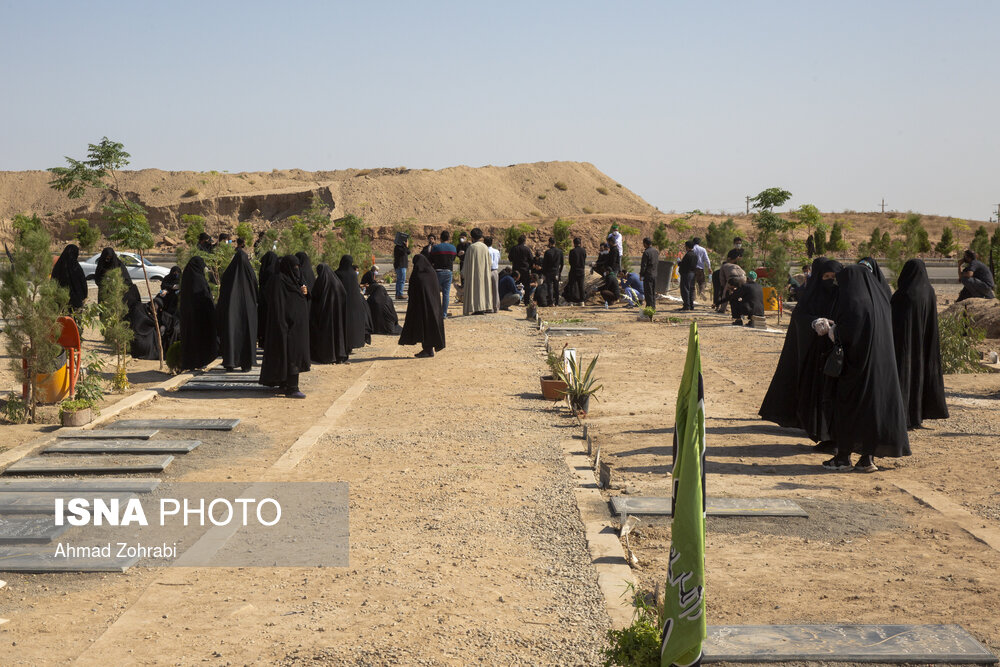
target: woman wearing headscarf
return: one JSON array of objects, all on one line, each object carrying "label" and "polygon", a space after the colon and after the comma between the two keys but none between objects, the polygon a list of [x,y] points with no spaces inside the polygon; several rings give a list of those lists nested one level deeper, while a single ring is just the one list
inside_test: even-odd
[{"label": "woman wearing headscarf", "polygon": [[166,312],[173,316],[177,316],[181,274],[181,269],[176,265],[171,268],[166,276],[162,280],[160,286],[160,290],[157,296],[154,300],[159,308],[160,313]]},{"label": "woman wearing headscarf", "polygon": [[309,310],[309,335],[310,355],[312,362],[326,364],[333,363],[342,364],[347,362],[351,349],[347,346],[346,331],[347,293],[339,279],[328,265],[322,263],[317,266],[317,279],[310,299]]},{"label": "woman wearing headscarf", "polygon": [[79,262],[79,247],[74,244],[69,244],[64,249],[62,253],[52,268],[51,277],[69,292],[69,305],[72,311],[81,309],[88,294],[88,287],[86,277]]},{"label": "woman wearing headscarf", "polygon": [[306,287],[309,293],[311,294],[315,285],[316,277],[312,267],[310,256],[305,251],[301,251],[295,254],[299,264],[299,271],[302,282]]},{"label": "woman wearing headscarf", "polygon": [[[142,337],[146,335],[147,326],[141,322],[145,319],[141,311],[141,297],[137,287],[133,283],[127,269],[112,248],[106,247],[102,251],[96,265],[95,272],[95,282],[98,287],[98,301],[102,303],[105,299],[105,276],[112,271],[116,271],[120,273],[125,290],[122,299],[126,305],[128,314],[126,316],[135,333]],[[140,340],[139,346],[140,350],[144,344]],[[105,315],[101,315],[102,322]]]},{"label": "woman wearing headscarf", "polygon": [[101,290],[104,284],[104,278],[107,273],[112,270],[117,270],[121,273],[123,281],[127,288],[133,285],[132,281],[127,269],[118,257],[114,250],[109,247],[105,247],[102,251],[96,263],[95,274],[95,282],[97,285],[99,293],[99,302],[101,299]]},{"label": "woman wearing headscarf", "polygon": [[895,357],[900,387],[907,416],[907,427],[912,429],[920,426],[923,419],[947,419],[949,415],[945,400],[939,341],[936,295],[928,277],[923,259],[910,259],[903,267],[897,280],[898,288],[890,300]]},{"label": "woman wearing headscarf", "polygon": [[257,296],[258,290],[257,279],[246,253],[242,248],[237,248],[231,261],[221,278],[220,293],[215,312],[223,366],[228,370],[238,367],[244,372],[249,371],[256,363],[257,333],[258,325]]},{"label": "woman wearing headscarf", "polygon": [[861,259],[858,263],[868,268],[878,284],[887,301],[892,297],[892,290],[890,285],[886,279],[876,259],[869,256]]},{"label": "woman wearing headscarf", "polygon": [[268,282],[277,272],[278,258],[275,252],[269,250],[261,257],[258,277],[258,343],[262,347],[264,341],[268,311],[266,297],[266,286]]},{"label": "woman wearing headscarf", "polygon": [[821,409],[825,380],[821,367],[833,344],[830,340],[817,337],[811,327],[812,322],[818,318],[830,318],[836,298],[835,276],[843,267],[838,261],[819,256],[813,261],[811,273],[804,290],[792,313],[777,366],[759,412],[760,417],[784,427],[804,429],[812,440],[821,444],[818,448],[824,451],[832,450],[827,411]]},{"label": "woman wearing headscarf", "polygon": [[393,303],[390,299],[386,289],[382,284],[372,282],[368,288],[367,304],[371,315],[374,334],[389,335],[397,335],[401,333],[401,329],[398,323],[398,316]]},{"label": "woman wearing headscarf", "polygon": [[881,286],[871,270],[860,264],[847,266],[837,274],[837,296],[832,318],[814,322],[816,334],[826,336],[828,328],[843,348],[843,367],[831,383],[832,434],[838,448],[835,457],[823,463],[824,468],[836,471],[851,470],[851,453],[859,453],[861,457],[853,469],[864,472],[877,471],[873,457],[900,457],[910,455],[906,426],[906,417],[896,369],[890,308]]},{"label": "woman wearing headscarf", "polygon": [[203,257],[196,256],[191,258],[182,273],[179,304],[181,347],[181,370],[202,368],[218,356],[218,343],[214,307],[211,291],[205,273],[206,267]]},{"label": "woman wearing headscarf", "polygon": [[371,314],[360,290],[356,271],[355,273],[353,258],[349,255],[344,255],[341,259],[338,269],[334,272],[341,282],[346,292],[346,309],[345,326],[347,345],[350,350],[361,348],[366,344],[370,344],[371,324]]},{"label": "woman wearing headscarf", "polygon": [[310,371],[309,310],[309,304],[306,298],[307,288],[302,284],[297,257],[288,254],[278,261],[276,273],[268,282],[265,288],[266,299],[268,304],[268,318],[261,327],[266,329],[260,377],[260,383],[266,386],[278,387],[290,398],[306,398],[299,388],[299,374]]},{"label": "woman wearing headscarf", "polygon": [[445,348],[445,334],[442,313],[441,291],[436,272],[427,257],[415,254],[411,274],[408,285],[408,301],[404,323],[398,344],[403,345],[421,344],[422,348],[415,356],[421,358],[434,356],[435,350],[439,351]]}]

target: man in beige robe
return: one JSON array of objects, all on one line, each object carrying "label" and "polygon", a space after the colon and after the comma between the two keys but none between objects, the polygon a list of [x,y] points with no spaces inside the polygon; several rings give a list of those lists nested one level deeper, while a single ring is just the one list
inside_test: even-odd
[{"label": "man in beige robe", "polygon": [[479,314],[493,310],[491,282],[491,263],[488,249],[483,240],[483,233],[479,228],[475,228],[470,232],[472,243],[466,250],[465,261],[462,267],[463,297],[463,315]]}]

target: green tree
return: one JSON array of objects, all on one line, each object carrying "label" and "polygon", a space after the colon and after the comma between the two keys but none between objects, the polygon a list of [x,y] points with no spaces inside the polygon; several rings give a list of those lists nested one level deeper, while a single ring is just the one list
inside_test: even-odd
[{"label": "green tree", "polygon": [[843,225],[839,222],[835,222],[832,226],[827,244],[827,249],[830,251],[834,251],[843,252],[847,250],[847,244],[843,237]]},{"label": "green tree", "polygon": [[713,222],[709,223],[706,235],[706,247],[721,255],[727,253],[733,246],[733,241],[738,235],[738,231],[736,227],[734,219],[731,217],[717,225]]},{"label": "green tree", "polygon": [[88,220],[83,218],[75,219],[69,221],[69,225],[74,229],[74,237],[81,251],[85,253],[91,253],[95,248],[102,235],[100,229],[95,226],[91,226]]},{"label": "green tree", "polygon": [[300,221],[297,216],[293,216],[289,219],[294,219],[290,228],[285,229],[280,232],[278,239],[278,255],[282,256],[304,252],[312,256],[314,252],[313,246],[312,233],[309,227],[306,223]]},{"label": "green tree", "polygon": [[241,222],[236,226],[235,233],[236,237],[243,240],[245,245],[248,249],[252,249],[254,242],[254,231],[252,226],[246,222]]},{"label": "green tree", "polygon": [[572,239],[570,231],[570,227],[575,224],[575,220],[558,218],[554,223],[553,234],[556,244],[564,253],[568,253],[572,246]]},{"label": "green tree", "polygon": [[797,219],[799,226],[805,227],[810,234],[815,230],[822,221],[822,216],[817,207],[810,204],[802,204],[792,215]]},{"label": "green tree", "polygon": [[315,232],[328,228],[331,223],[330,212],[332,208],[326,205],[319,196],[313,194],[310,201],[310,206],[304,210],[300,217],[303,222],[309,227],[310,231]]},{"label": "green tree", "polygon": [[37,390],[37,374],[53,371],[62,348],[55,342],[61,331],[57,318],[64,312],[68,303],[68,291],[50,278],[52,259],[50,251],[51,237],[42,227],[38,219],[17,215],[13,223],[18,235],[11,256],[12,261],[0,270],[0,311],[6,321],[4,331],[10,366],[16,377],[27,386],[28,392],[26,404],[28,418],[32,422],[36,420]]},{"label": "green tree", "polygon": [[195,247],[201,234],[205,232],[205,219],[203,216],[191,214],[184,214],[179,217],[185,228],[184,235],[184,240],[190,247]]},{"label": "green tree", "polygon": [[[658,223],[651,240],[654,246],[661,252],[667,249],[672,245],[667,232],[667,227],[666,223],[662,221]],[[711,228],[712,223],[710,223]]]},{"label": "green tree", "polygon": [[826,237],[826,230],[818,227],[812,234],[813,241],[816,255],[821,256],[826,253],[827,238]]},{"label": "green tree", "polygon": [[783,205],[792,197],[792,193],[777,187],[772,187],[762,191],[750,200],[754,208],[760,211],[771,211],[774,207]]},{"label": "green tree", "polygon": [[503,245],[504,253],[509,256],[510,250],[516,246],[518,242],[518,238],[522,235],[528,235],[535,231],[535,227],[527,223],[522,223],[508,227],[504,232]]},{"label": "green tree", "polygon": [[[113,198],[103,208],[104,215],[110,222],[110,240],[134,251],[139,255],[148,297],[152,303],[152,291],[146,270],[144,253],[153,247],[154,241],[144,207],[127,199],[120,188],[119,171],[129,164],[130,155],[124,150],[123,144],[111,141],[107,137],[103,137],[100,144],[88,144],[88,160],[79,161],[66,157],[69,167],[53,167],[48,170],[54,177],[49,184],[54,190],[66,192],[70,199],[81,198],[88,189],[101,189],[109,192]],[[156,307],[151,307],[159,355],[160,370],[163,368],[163,352]]]},{"label": "green tree", "polygon": [[990,246],[990,238],[987,230],[984,226],[980,225],[976,230],[972,241],[969,247],[976,253],[977,257],[981,260],[988,258]]},{"label": "green tree", "polygon": [[946,257],[950,256],[956,250],[956,245],[951,227],[945,226],[942,231],[941,239],[934,248],[936,252]]},{"label": "green tree", "polygon": [[904,220],[900,223],[903,234],[905,238],[905,249],[910,258],[919,254],[929,252],[932,248],[927,231],[922,224],[922,216],[917,213],[909,213]]},{"label": "green tree", "polygon": [[116,368],[111,384],[114,392],[122,393],[129,388],[127,373],[129,345],[133,337],[133,332],[126,318],[128,313],[124,298],[127,288],[119,271],[109,271],[105,277],[99,297],[100,326],[105,342],[110,346],[116,357]]}]

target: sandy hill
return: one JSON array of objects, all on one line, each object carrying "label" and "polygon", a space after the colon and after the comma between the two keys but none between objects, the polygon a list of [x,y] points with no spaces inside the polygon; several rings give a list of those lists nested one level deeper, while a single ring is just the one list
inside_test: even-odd
[{"label": "sandy hill", "polygon": [[[205,216],[209,233],[231,231],[240,222],[248,222],[258,231],[287,224],[287,218],[300,213],[317,197],[330,207],[333,220],[351,212],[365,219],[380,254],[389,251],[394,227],[404,220],[418,237],[447,228],[456,229],[479,225],[494,236],[513,223],[528,223],[537,230],[528,235],[534,245],[544,243],[557,216],[577,220],[574,229],[591,252],[614,220],[638,229],[640,236],[649,235],[660,221],[671,222],[678,214],[663,214],[622,184],[602,173],[593,164],[576,162],[545,162],[501,167],[455,167],[438,170],[391,168],[309,172],[298,169],[237,173],[147,170],[122,172],[122,190],[145,207],[160,246],[167,250],[180,236],[182,214]],[[44,219],[60,242],[71,238],[70,219],[85,218],[106,229],[101,213],[104,193],[94,192],[74,201],[48,187],[50,173],[43,171],[0,172],[0,240],[10,240],[12,217],[19,213],[33,213]],[[848,241],[854,245],[868,238],[873,227],[889,230],[900,213],[824,213],[825,222],[844,221]],[[946,217],[925,216],[924,221],[933,242],[938,239],[945,224],[953,227],[960,241],[966,244],[981,221],[958,222]],[[690,221],[692,234],[703,234],[709,222],[724,220],[728,215],[695,215]],[[750,232],[750,220],[736,215],[737,226]],[[640,246],[636,240],[632,251],[637,253]]]}]

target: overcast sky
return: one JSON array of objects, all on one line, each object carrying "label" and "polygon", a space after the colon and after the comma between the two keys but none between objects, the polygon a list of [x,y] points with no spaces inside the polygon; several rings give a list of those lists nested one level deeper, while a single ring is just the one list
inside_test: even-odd
[{"label": "overcast sky", "polygon": [[124,143],[136,168],[237,171],[300,168],[308,170],[402,166],[420,169],[559,160],[588,161],[663,210],[743,210],[745,196],[776,185],[794,193],[790,205],[812,203],[824,210],[876,210],[884,196],[888,208],[986,220],[1000,203],[1000,1],[967,1],[609,2],[569,1],[269,2],[0,1],[0,170],[41,169],[62,164],[64,155],[80,157],[104,135]]}]

